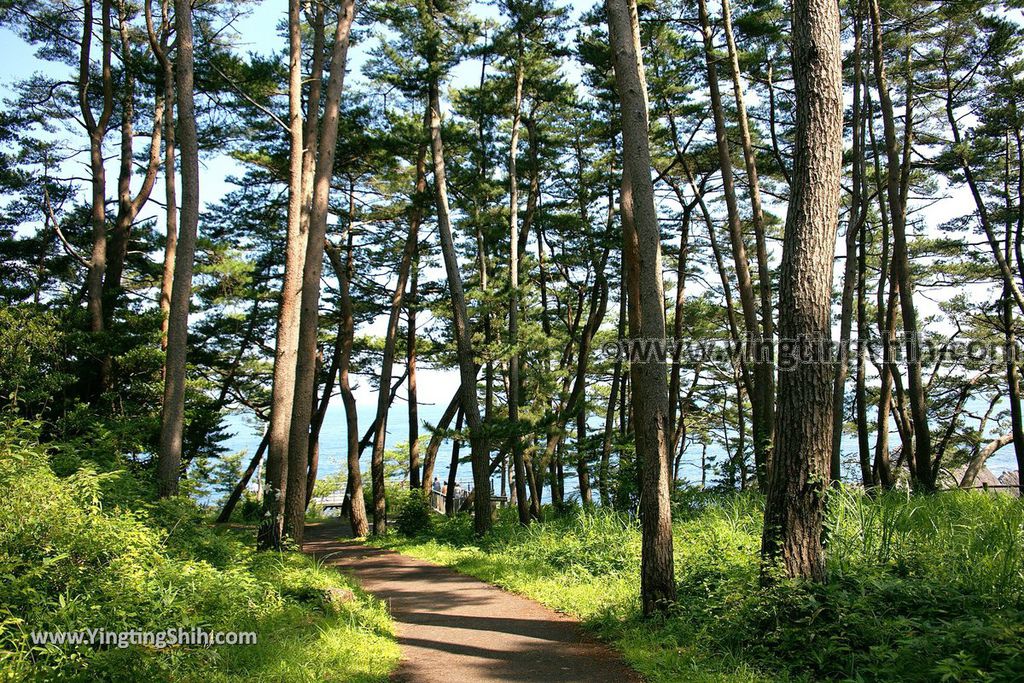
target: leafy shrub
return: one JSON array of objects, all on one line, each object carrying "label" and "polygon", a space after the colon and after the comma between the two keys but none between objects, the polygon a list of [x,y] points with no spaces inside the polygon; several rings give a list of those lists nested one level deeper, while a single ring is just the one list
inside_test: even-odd
[{"label": "leafy shrub", "polygon": [[406,536],[413,537],[426,533],[431,529],[433,513],[428,497],[420,489],[409,492],[402,505],[395,520],[395,527],[398,532]]}]

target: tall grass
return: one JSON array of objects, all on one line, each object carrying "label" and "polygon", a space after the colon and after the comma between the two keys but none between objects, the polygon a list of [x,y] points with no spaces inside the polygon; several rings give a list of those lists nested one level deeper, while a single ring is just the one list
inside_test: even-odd
[{"label": "tall grass", "polygon": [[[384,680],[399,659],[390,618],[383,604],[359,592],[339,573],[296,552],[256,553],[249,530],[211,528],[195,505],[183,498],[153,504],[138,500],[133,508],[107,504],[104,492],[125,475],[100,475],[84,470],[63,479],[50,469],[47,450],[35,442],[32,424],[9,423],[0,429],[0,680],[223,681],[319,681]],[[159,631],[195,627],[210,631],[256,632],[257,644],[213,647],[113,647],[36,645],[31,641],[31,631]],[[325,601],[325,591],[332,588],[355,589],[355,600],[340,606]]]},{"label": "tall grass", "polygon": [[617,645],[636,668],[653,680],[678,681],[814,680],[1024,680],[1024,556],[1024,503],[1009,497],[957,491],[924,497],[893,493],[873,498],[853,489],[839,489],[829,494],[826,530],[828,583],[821,585],[788,582],[763,590],[758,581],[763,502],[758,496],[688,493],[677,497],[674,530],[675,560],[679,599],[670,617],[646,622],[639,617],[640,532],[635,520],[615,512],[578,510],[523,529],[510,511],[503,511],[492,535],[475,540],[469,518],[439,521],[430,535],[417,538],[388,537],[380,543],[457,568],[576,616]]}]

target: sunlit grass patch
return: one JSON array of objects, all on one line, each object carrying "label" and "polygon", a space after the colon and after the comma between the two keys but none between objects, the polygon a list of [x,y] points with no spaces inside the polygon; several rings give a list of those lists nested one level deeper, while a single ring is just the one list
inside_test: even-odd
[{"label": "sunlit grass patch", "polygon": [[501,515],[491,535],[474,539],[469,518],[438,519],[431,535],[409,538],[391,535],[374,543],[442,564],[524,595],[574,616],[617,647],[635,669],[654,681],[735,681],[844,679],[885,680],[1024,680],[1024,558],[1024,502],[1009,497],[957,491],[924,497],[895,493],[872,497],[853,489],[830,492],[827,520],[828,584],[817,586],[788,581],[769,590],[760,589],[758,556],[762,519],[762,500],[754,495],[687,495],[675,514],[674,539],[678,601],[669,617],[643,621],[639,615],[640,532],[637,523],[624,514],[576,510],[523,529],[509,512]]}]

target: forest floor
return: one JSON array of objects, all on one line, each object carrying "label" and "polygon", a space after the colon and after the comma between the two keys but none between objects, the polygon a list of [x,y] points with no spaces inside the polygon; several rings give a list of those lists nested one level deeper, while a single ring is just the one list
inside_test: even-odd
[{"label": "forest floor", "polygon": [[469,680],[478,681],[639,681],[639,676],[626,666],[615,652],[586,635],[577,620],[543,606],[442,566],[387,550],[371,547],[350,539],[349,527],[336,521],[307,525],[304,550],[356,579],[363,588],[388,604],[395,623],[403,660],[391,680],[420,682]]}]

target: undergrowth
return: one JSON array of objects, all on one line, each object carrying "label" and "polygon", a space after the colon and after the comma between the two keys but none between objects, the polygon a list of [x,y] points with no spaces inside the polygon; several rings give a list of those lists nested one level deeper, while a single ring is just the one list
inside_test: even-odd
[{"label": "undergrowth", "polygon": [[767,590],[758,585],[758,564],[763,502],[754,495],[693,494],[678,502],[674,526],[675,562],[679,599],[668,617],[644,621],[639,615],[640,532],[635,520],[617,513],[575,511],[522,529],[511,510],[503,511],[491,535],[475,539],[469,516],[436,520],[431,535],[386,537],[377,543],[452,567],[530,597],[575,616],[618,647],[637,670],[655,681],[841,680],[1004,681],[1024,679],[1024,553],[1024,504],[1009,497],[957,491],[924,497],[895,493],[873,498],[851,489],[830,494],[827,524],[828,580],[823,586],[789,581]]},{"label": "undergrowth", "polygon": [[[251,529],[212,527],[188,498],[178,498],[159,502],[107,503],[125,489],[124,472],[97,474],[87,469],[59,478],[49,466],[49,453],[35,441],[33,424],[17,423],[0,430],[0,680],[223,681],[341,681],[385,679],[399,658],[391,621],[383,604],[360,592],[335,570],[296,552],[256,553]],[[143,646],[41,645],[32,642],[31,631],[67,632],[88,629],[159,632],[168,629],[253,632],[257,637],[256,645],[168,647]],[[338,605],[326,598],[331,588],[354,590],[354,600]]]}]

